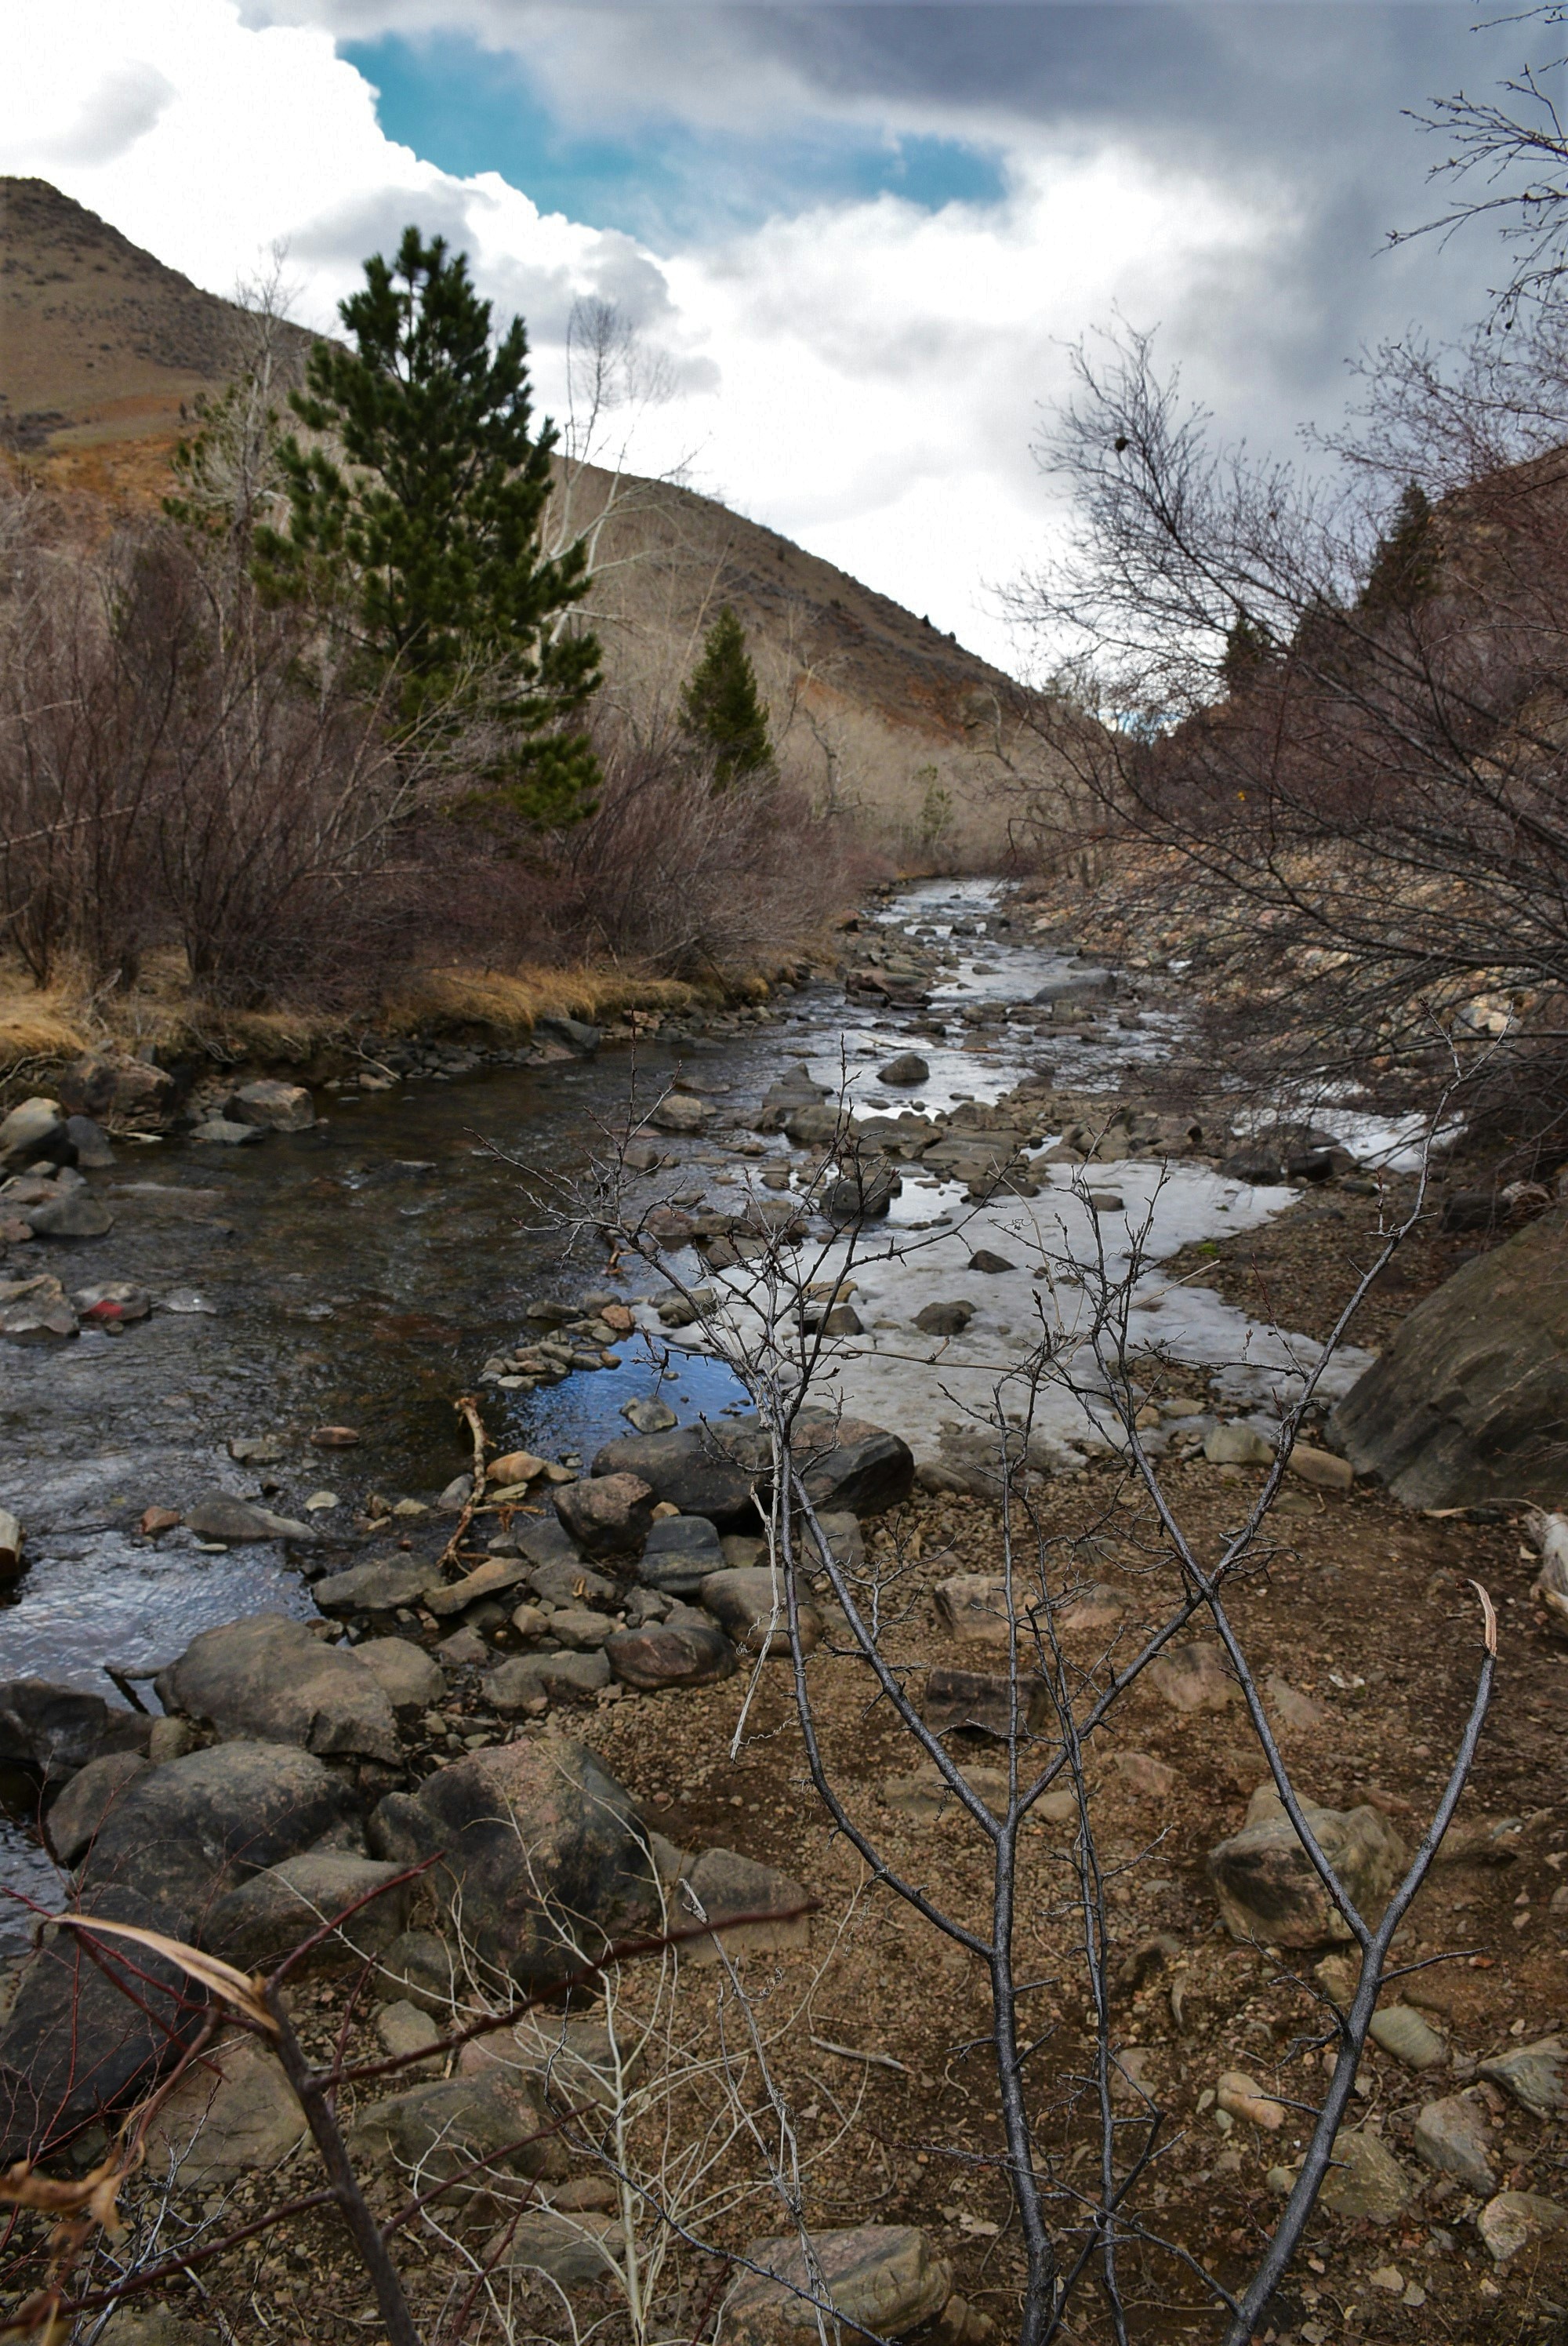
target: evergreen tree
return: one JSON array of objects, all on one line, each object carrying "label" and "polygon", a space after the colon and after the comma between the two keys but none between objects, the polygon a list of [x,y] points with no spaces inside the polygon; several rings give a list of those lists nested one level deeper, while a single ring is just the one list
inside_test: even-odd
[{"label": "evergreen tree", "polygon": [[681,696],[681,721],[687,737],[714,759],[715,789],[725,790],[735,780],[769,769],[774,761],[766,712],[760,699],[742,624],[730,607],[725,607],[706,636],[702,654]]},{"label": "evergreen tree", "polygon": [[1253,619],[1244,608],[1240,609],[1228,633],[1218,672],[1228,694],[1234,695],[1245,689],[1268,667],[1274,656],[1273,643],[1266,628]]},{"label": "evergreen tree", "polygon": [[272,599],[308,602],[346,637],[368,685],[388,688],[404,733],[474,726],[488,746],[481,770],[491,794],[534,821],[558,823],[590,812],[598,772],[586,736],[569,728],[599,682],[599,648],[593,635],[560,625],[588,586],[585,549],[548,557],[540,541],[556,434],[548,420],[535,432],[523,321],[493,340],[491,306],[473,291],[465,256],[408,228],[392,263],[377,254],[365,262],[365,285],[339,308],[354,348],[317,342],[292,411],[326,445],[286,441],[280,454],[290,528],[258,530],[258,581]]},{"label": "evergreen tree", "polygon": [[1437,591],[1441,552],[1433,511],[1427,495],[1418,483],[1410,481],[1401,496],[1392,526],[1380,541],[1359,600],[1363,611],[1407,611]]}]

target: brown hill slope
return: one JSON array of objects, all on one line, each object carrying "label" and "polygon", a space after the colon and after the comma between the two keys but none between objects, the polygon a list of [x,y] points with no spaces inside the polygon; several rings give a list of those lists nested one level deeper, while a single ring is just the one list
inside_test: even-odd
[{"label": "brown hill slope", "polygon": [[[557,517],[575,533],[599,523],[592,613],[605,638],[610,694],[645,712],[658,699],[671,702],[718,607],[730,603],[745,623],[787,771],[841,806],[860,811],[897,853],[917,856],[924,845],[984,861],[999,844],[999,824],[987,801],[988,743],[1009,688],[1002,674],[907,610],[773,531],[678,485],[621,478],[588,466],[564,469]],[[148,501],[162,494],[170,454],[190,400],[227,379],[239,313],[42,180],[0,178],[0,442],[59,486]]]}]

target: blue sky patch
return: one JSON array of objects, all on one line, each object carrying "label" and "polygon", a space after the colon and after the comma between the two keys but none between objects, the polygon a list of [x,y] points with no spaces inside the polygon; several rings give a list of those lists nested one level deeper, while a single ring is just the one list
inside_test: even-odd
[{"label": "blue sky patch", "polygon": [[590,138],[567,131],[545,106],[520,60],[455,35],[415,41],[395,36],[339,44],[339,54],[378,90],[377,116],[383,133],[456,177],[494,170],[545,211],[633,234],[657,249],[837,201],[864,200],[885,191],[933,212],[952,202],[981,205],[999,203],[1007,192],[1000,153],[961,140],[927,135],[883,140],[840,124],[820,120],[792,136],[769,138],[701,130],[667,117],[636,134]]}]

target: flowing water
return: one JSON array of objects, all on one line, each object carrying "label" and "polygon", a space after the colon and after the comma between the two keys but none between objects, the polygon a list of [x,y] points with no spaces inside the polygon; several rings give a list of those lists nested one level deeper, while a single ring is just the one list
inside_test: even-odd
[{"label": "flowing water", "polygon": [[[18,1250],[9,1273],[47,1267],[73,1285],[125,1279],[148,1289],[159,1309],[130,1329],[36,1351],[0,1347],[0,1497],[27,1525],[27,1568],[0,1611],[0,1678],[36,1676],[113,1693],[107,1669],[145,1678],[205,1627],[254,1610],[313,1611],[308,1586],[272,1545],[208,1552],[183,1528],[148,1542],[134,1528],[149,1504],[181,1509],[218,1487],[255,1496],[265,1473],[268,1505],[294,1516],[323,1488],[341,1503],[313,1518],[331,1537],[369,1492],[431,1499],[466,1463],[453,1395],[473,1388],[485,1357],[524,1337],[523,1306],[543,1292],[569,1298],[604,1284],[602,1245],[571,1258],[543,1222],[518,1168],[535,1166],[568,1183],[627,1113],[631,1054],[606,1047],[594,1062],[487,1071],[456,1083],[410,1082],[387,1094],[319,1094],[316,1128],[234,1150],[180,1139],[118,1147],[116,1168],[90,1178],[117,1218],[106,1239]],[[881,1100],[873,1067],[911,1038],[932,1068],[915,1100],[931,1110],[1001,1095],[1039,1057],[1043,1040],[1024,1027],[911,1036],[912,1013],[868,1013],[825,982],[780,1001],[771,1022],[728,1037],[641,1046],[635,1078],[645,1104],[682,1074],[714,1103],[714,1127],[743,1138],[755,1101],[788,1066],[799,1062],[860,1106]],[[680,1359],[672,1386],[645,1337],[623,1346],[620,1365],[523,1394],[485,1388],[488,1426],[504,1446],[583,1455],[625,1427],[623,1403],[657,1388],[683,1421],[737,1403],[728,1372],[697,1353]],[[1022,1002],[1083,966],[1009,934],[956,934],[997,911],[992,883],[942,882],[906,891],[877,913],[888,928],[933,931],[962,956],[933,997],[931,1015],[984,1000]],[[1048,1042],[1063,1086],[1109,1090],[1171,1044],[1180,1011],[1156,1005],[1137,1024]],[[28,1824],[36,1791],[17,1779],[0,1814],[0,1879],[49,1896],[54,1880]],[[716,1205],[744,1166],[716,1137],[666,1144]],[[282,1463],[248,1471],[229,1458],[230,1437],[283,1433]],[[351,1451],[312,1450],[309,1432],[328,1423],[352,1426],[361,1438]]]}]

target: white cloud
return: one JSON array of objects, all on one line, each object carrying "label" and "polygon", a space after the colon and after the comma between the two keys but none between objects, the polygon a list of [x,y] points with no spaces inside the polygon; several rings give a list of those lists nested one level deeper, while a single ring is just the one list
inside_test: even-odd
[{"label": "white cloud", "polygon": [[545,403],[560,402],[559,343],[575,294],[596,291],[622,301],[675,355],[683,393],[655,416],[633,459],[655,470],[693,453],[697,478],[996,658],[1009,648],[983,593],[1036,553],[1050,505],[1027,454],[1037,401],[1062,381],[1063,344],[1119,301],[1139,320],[1160,314],[1215,374],[1247,354],[1226,339],[1266,316],[1266,255],[1291,224],[1194,176],[1175,177],[1125,148],[1023,136],[1009,156],[1011,196],[1003,206],[925,211],[889,196],[831,207],[659,259],[624,235],[545,214],[494,174],[458,180],[382,134],[370,88],[312,23],[247,23],[234,0],[12,0],[13,71],[0,93],[0,168],[44,174],[198,282],[225,292],[281,239],[308,321],[326,326],[369,250],[386,248],[410,219],[468,247],[483,291],[529,320]]}]

